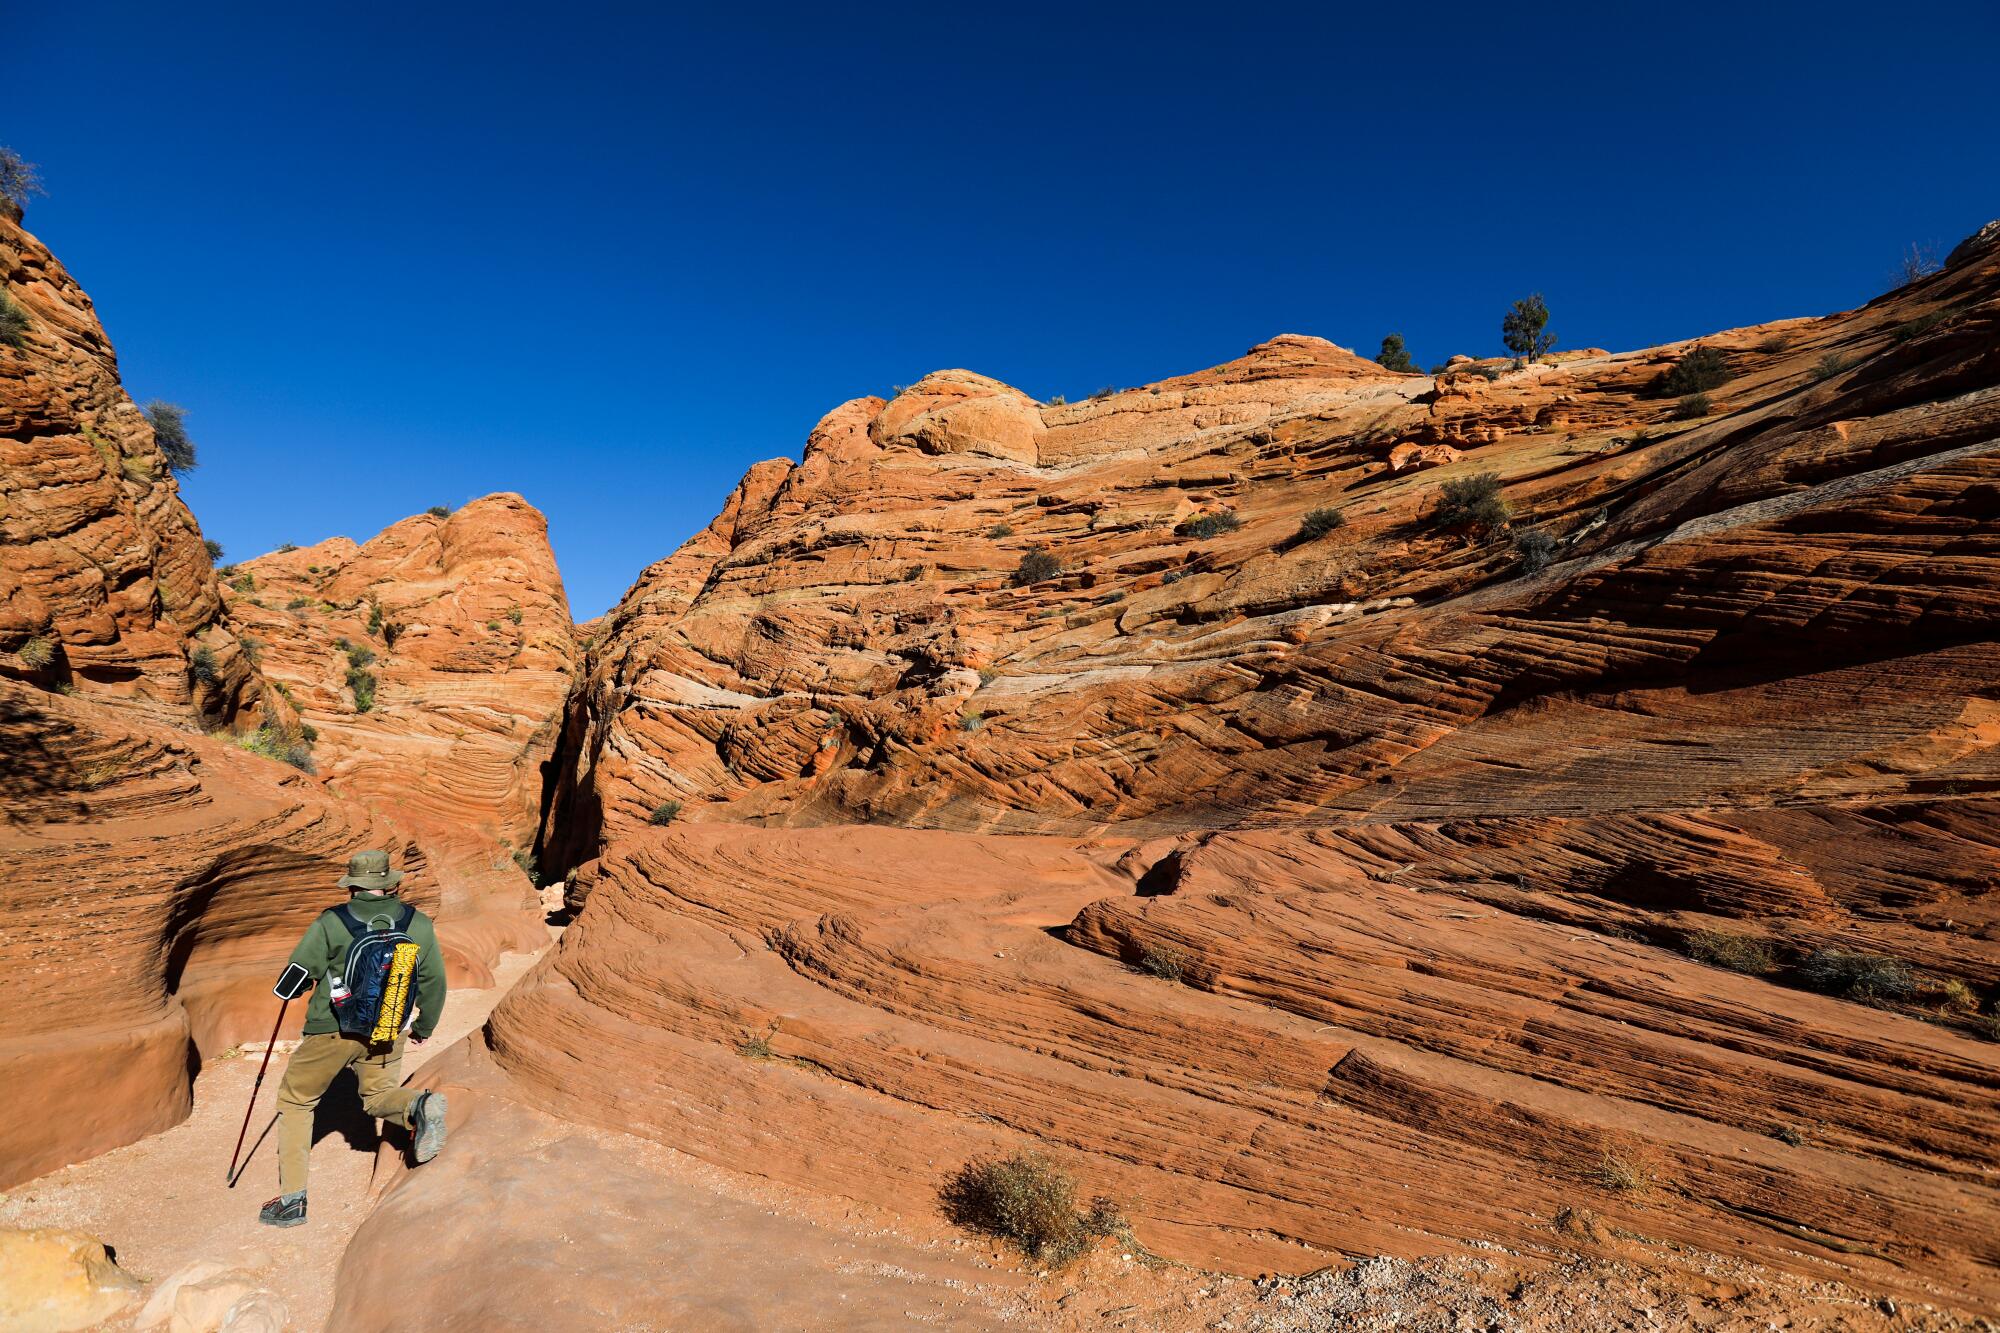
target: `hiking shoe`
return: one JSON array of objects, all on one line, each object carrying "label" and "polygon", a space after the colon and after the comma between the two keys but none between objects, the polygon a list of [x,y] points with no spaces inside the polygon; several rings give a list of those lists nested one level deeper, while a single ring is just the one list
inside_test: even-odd
[{"label": "hiking shoe", "polygon": [[415,1161],[419,1164],[432,1160],[444,1146],[446,1139],[448,1102],[442,1093],[426,1091],[418,1098],[411,1111]]},{"label": "hiking shoe", "polygon": [[265,1203],[260,1211],[259,1220],[263,1224],[278,1227],[289,1227],[304,1224],[307,1219],[307,1195],[303,1190],[297,1193],[282,1195]]}]

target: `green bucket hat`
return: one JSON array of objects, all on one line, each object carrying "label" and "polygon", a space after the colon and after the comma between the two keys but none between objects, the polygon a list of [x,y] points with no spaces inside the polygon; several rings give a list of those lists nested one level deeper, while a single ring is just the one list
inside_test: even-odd
[{"label": "green bucket hat", "polygon": [[343,888],[368,890],[379,892],[392,890],[402,881],[402,872],[390,869],[388,851],[369,850],[357,853],[350,858],[347,874],[338,880],[338,885]]}]

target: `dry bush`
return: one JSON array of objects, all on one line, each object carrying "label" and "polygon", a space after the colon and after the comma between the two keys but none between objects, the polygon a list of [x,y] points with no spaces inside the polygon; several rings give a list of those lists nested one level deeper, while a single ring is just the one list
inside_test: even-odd
[{"label": "dry bush", "polygon": [[947,1217],[955,1224],[1009,1241],[1031,1259],[1059,1267],[1081,1255],[1095,1238],[1120,1230],[1125,1225],[1114,1204],[1099,1196],[1085,1212],[1077,1209],[1075,1178],[1040,1153],[1026,1152],[999,1159],[975,1159],[959,1169],[945,1184],[939,1194]]},{"label": "dry bush", "polygon": [[1148,944],[1142,950],[1138,964],[1140,970],[1150,975],[1170,982],[1179,983],[1183,981],[1186,970],[1186,957],[1182,950],[1170,945]]},{"label": "dry bush", "polygon": [[1696,931],[1685,940],[1686,951],[1695,960],[1714,966],[1750,975],[1763,975],[1776,970],[1777,960],[1769,943],[1754,936],[1712,931]]}]

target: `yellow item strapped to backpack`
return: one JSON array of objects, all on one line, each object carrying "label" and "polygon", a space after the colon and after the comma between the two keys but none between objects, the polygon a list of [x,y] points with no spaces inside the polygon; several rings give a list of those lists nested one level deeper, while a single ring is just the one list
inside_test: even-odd
[{"label": "yellow item strapped to backpack", "polygon": [[370,1043],[384,1043],[392,1041],[399,1035],[403,1021],[410,1009],[410,990],[421,949],[416,943],[406,941],[395,946],[388,974],[384,984],[376,1025],[369,1038]]}]

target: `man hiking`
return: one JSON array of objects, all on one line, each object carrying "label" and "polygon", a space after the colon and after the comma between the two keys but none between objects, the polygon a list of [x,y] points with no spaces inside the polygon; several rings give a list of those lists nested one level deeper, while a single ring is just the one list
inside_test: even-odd
[{"label": "man hiking", "polygon": [[293,952],[276,992],[287,1000],[312,987],[303,1038],[289,1059],[278,1093],[280,1196],[263,1205],[259,1221],[282,1228],[305,1223],[308,1165],[315,1108],[340,1071],[355,1065],[363,1109],[371,1116],[395,1122],[412,1131],[416,1162],[429,1162],[445,1143],[447,1102],[443,1094],[401,1087],[400,1065],[405,1037],[420,1045],[433,1034],[442,1012],[447,986],[433,922],[397,897],[402,873],[391,869],[387,851],[371,850],[355,854],[338,886],[350,890],[349,902],[317,916]]}]

